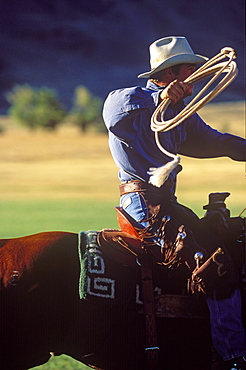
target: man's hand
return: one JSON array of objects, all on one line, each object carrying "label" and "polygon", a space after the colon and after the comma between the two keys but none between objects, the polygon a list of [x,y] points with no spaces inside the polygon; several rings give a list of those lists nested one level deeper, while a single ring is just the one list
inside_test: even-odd
[{"label": "man's hand", "polygon": [[161,99],[169,98],[172,100],[172,104],[175,105],[178,101],[187,97],[188,96],[192,95],[193,91],[193,85],[188,86],[188,83],[182,82],[183,81],[174,80],[164,89],[160,95]]}]

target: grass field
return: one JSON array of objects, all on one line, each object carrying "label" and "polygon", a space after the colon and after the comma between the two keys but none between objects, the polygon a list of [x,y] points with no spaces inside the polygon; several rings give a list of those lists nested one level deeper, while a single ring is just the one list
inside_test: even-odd
[{"label": "grass field", "polygon": [[[1,117],[0,124],[5,130],[0,137],[0,199],[1,221],[0,234],[1,238],[14,237],[46,230],[56,230],[75,231],[117,227],[116,217],[114,207],[118,205],[118,188],[117,169],[109,153],[106,135],[81,134],[76,128],[66,125],[54,133],[30,132],[17,126],[6,117]],[[207,203],[209,192],[227,191],[232,194],[228,199],[227,204],[233,216],[238,215],[246,205],[245,190],[245,164],[233,161],[227,158],[201,160],[182,158],[183,171],[179,175],[177,193],[179,201],[192,209],[201,216],[205,213],[201,207]],[[203,108],[200,115],[216,129],[233,133],[245,137],[244,108],[244,102],[211,104]],[[58,358],[53,358],[45,365],[35,368],[40,370],[63,369],[89,369],[81,364],[65,356]]]}]

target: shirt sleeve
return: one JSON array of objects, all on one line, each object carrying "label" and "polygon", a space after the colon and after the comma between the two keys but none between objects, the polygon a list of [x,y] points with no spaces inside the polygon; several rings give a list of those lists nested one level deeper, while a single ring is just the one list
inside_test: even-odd
[{"label": "shirt sleeve", "polygon": [[159,101],[159,91],[152,91],[138,86],[138,87],[115,90],[109,94],[104,104],[103,111],[103,118],[107,129],[121,140],[129,142],[133,140],[137,134],[139,125],[146,123],[150,124],[150,118]]},{"label": "shirt sleeve", "polygon": [[212,128],[203,121],[199,115],[195,114],[183,122],[186,127],[186,139],[181,143],[179,153],[182,155],[199,158],[210,158],[226,156],[234,160],[239,161],[246,161],[246,140],[240,137],[230,134],[226,133],[222,133]]}]

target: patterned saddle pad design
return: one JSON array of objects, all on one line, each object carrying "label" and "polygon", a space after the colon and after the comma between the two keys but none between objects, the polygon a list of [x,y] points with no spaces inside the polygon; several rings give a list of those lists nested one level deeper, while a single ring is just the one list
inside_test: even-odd
[{"label": "patterned saddle pad design", "polygon": [[80,263],[79,293],[80,299],[91,299],[95,301],[99,300],[110,303],[122,304],[128,302],[136,302],[136,292],[140,283],[140,267],[134,267],[124,266],[112,260],[102,252],[100,247],[97,243],[98,231],[89,231],[85,232],[81,231],[79,234],[79,243],[78,248]]}]

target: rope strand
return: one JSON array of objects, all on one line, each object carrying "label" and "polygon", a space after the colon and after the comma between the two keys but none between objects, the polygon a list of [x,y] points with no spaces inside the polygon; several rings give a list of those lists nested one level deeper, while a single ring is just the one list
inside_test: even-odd
[{"label": "rope strand", "polygon": [[[186,119],[196,112],[213,99],[220,93],[237,77],[238,71],[236,63],[232,60],[236,58],[236,53],[231,47],[226,47],[220,50],[222,51],[210,59],[183,82],[192,85],[207,77],[213,76],[210,80],[184,109],[172,119],[165,121],[164,116],[166,110],[171,103],[171,99],[167,98],[161,102],[154,112],[151,118],[151,128],[155,133],[155,140],[158,147],[164,154],[174,159],[163,166],[159,168],[150,168],[148,172],[150,175],[149,183],[155,186],[159,187],[164,184],[170,174],[180,162],[180,157],[164,149],[159,140],[158,133],[167,131],[177,126]],[[216,87],[205,96],[202,99],[202,96],[205,92],[218,78],[223,73],[227,73],[218,83]],[[228,61],[217,63],[227,57]],[[201,99],[197,101],[200,97]]]}]

